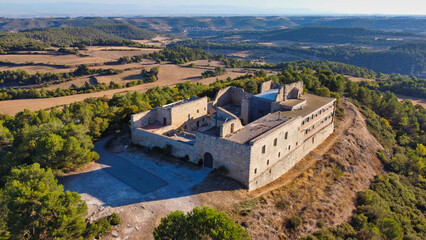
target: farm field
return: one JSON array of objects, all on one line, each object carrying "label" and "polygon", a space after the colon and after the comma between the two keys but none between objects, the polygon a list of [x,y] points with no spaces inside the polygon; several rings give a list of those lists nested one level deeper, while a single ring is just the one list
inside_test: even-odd
[{"label": "farm field", "polygon": [[65,55],[60,54],[56,55],[45,55],[37,54],[33,55],[13,54],[9,54],[5,55],[0,55],[0,61],[18,63],[16,64],[35,63],[39,63],[57,65],[77,66],[82,64],[93,65],[100,65],[106,62],[111,61],[111,58],[101,57],[82,57],[74,55],[69,54]]},{"label": "farm field", "polygon": [[128,57],[137,55],[148,54],[155,52],[160,51],[160,49],[146,48],[142,48],[120,47],[114,47],[104,46],[100,47],[98,46],[94,46],[92,47],[88,47],[88,50],[82,51],[80,52],[83,54],[89,55],[90,57],[99,58],[107,58],[113,60],[115,60],[121,57],[123,57],[128,56]]},{"label": "farm field", "polygon": [[[173,86],[179,83],[183,83],[187,81],[198,82],[205,84],[209,84],[215,81],[216,77],[202,79],[200,75],[205,70],[201,69],[181,67],[176,65],[168,64],[160,66],[159,78],[157,82],[143,84],[123,89],[116,89],[99,92],[53,98],[33,99],[23,99],[0,101],[0,113],[5,114],[14,115],[19,112],[28,109],[32,111],[49,108],[56,106],[67,105],[75,102],[82,101],[87,98],[94,97],[102,97],[104,96],[111,97],[115,94],[120,93],[124,93],[128,91],[135,91],[144,92],[151,88],[158,86]],[[229,70],[227,74],[217,77],[220,79],[225,79],[229,77],[233,78],[245,74],[240,72],[232,72]],[[82,83],[91,79],[77,79],[63,84],[73,84],[74,81]],[[129,71],[129,77],[133,74],[140,73],[140,70]],[[64,89],[67,86],[63,85]],[[56,84],[55,88],[59,86]],[[112,77],[116,77],[113,74]],[[103,81],[108,81],[104,79]]]}]

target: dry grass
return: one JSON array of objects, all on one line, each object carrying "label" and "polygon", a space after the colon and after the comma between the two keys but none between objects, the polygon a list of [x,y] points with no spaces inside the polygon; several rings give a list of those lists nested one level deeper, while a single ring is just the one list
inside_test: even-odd
[{"label": "dry grass", "polygon": [[420,98],[408,96],[397,94],[394,95],[401,101],[405,100],[409,100],[415,105],[419,104],[420,105],[424,108],[426,108],[426,99],[424,98]]},{"label": "dry grass", "polygon": [[73,66],[77,66],[82,64],[93,65],[101,65],[112,60],[110,58],[98,57],[81,57],[74,55],[19,55],[9,54],[7,55],[0,55],[0,61],[6,61],[23,64],[32,62],[37,63]]},{"label": "dry grass", "polygon": [[[118,58],[127,56],[128,57],[145,54],[149,54],[155,52],[160,51],[160,49],[142,48],[119,47],[110,47],[106,46],[108,47],[89,47],[87,51],[83,51],[80,53],[88,55],[91,57],[98,58],[105,58],[113,60],[119,59]],[[116,49],[121,51],[104,51],[109,49]]]},{"label": "dry grass", "polygon": [[134,40],[132,41],[140,43],[142,44],[154,46],[159,47],[163,47],[168,44],[174,42],[179,41],[179,39],[175,39],[164,37],[158,36],[150,40]]},{"label": "dry grass", "polygon": [[48,72],[59,73],[69,72],[74,70],[76,68],[58,68],[47,66],[28,65],[24,66],[16,66],[13,65],[9,66],[0,66],[0,71],[4,71],[9,70],[13,71],[20,70],[18,69],[24,70],[31,74],[35,74],[36,72],[40,72],[44,73]]},{"label": "dry grass", "polygon": [[345,75],[345,77],[348,77],[348,79],[355,82],[368,81],[374,81],[374,79],[363,78],[350,76],[349,75]]},{"label": "dry grass", "polygon": [[[199,82],[205,84],[209,84],[215,81],[215,77],[211,78],[201,79],[201,73],[206,70],[203,69],[183,67],[171,64],[160,64],[159,80],[153,83],[142,84],[140,85],[124,89],[117,89],[85,94],[81,94],[69,96],[43,99],[24,99],[4,101],[0,101],[0,113],[13,115],[25,109],[35,111],[61,105],[65,105],[80,101],[90,97],[101,97],[105,96],[110,97],[117,93],[122,93],[128,91],[136,91],[143,92],[156,86],[171,86],[188,81],[195,82]],[[136,80],[140,75],[140,69],[127,71],[122,74],[122,81]],[[90,80],[90,78],[82,78],[69,82],[49,87],[49,88],[66,87],[72,84],[78,85]],[[229,70],[229,73],[219,77],[219,79],[225,79],[228,77],[234,78],[243,74],[237,72],[233,72]],[[112,80],[120,82],[116,77],[117,75],[101,77],[99,81],[107,83]],[[154,65],[144,65],[143,68],[149,68]]]}]

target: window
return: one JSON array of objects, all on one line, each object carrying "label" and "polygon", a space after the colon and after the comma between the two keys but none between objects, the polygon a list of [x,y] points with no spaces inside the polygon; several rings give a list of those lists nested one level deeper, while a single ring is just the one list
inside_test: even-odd
[{"label": "window", "polygon": [[197,113],[199,113],[199,109],[197,109]]},{"label": "window", "polygon": [[312,139],[312,143],[314,143],[314,136]]},{"label": "window", "polygon": [[288,150],[292,149],[291,148],[290,144],[288,147]]},{"label": "window", "polygon": [[197,121],[197,128],[200,127],[200,121]]},{"label": "window", "polygon": [[271,173],[271,169],[270,168],[269,173]]},{"label": "window", "polygon": [[274,146],[277,146],[277,138],[275,138],[274,141]]},{"label": "window", "polygon": [[266,146],[265,144],[262,148],[262,153],[265,153],[266,151]]},{"label": "window", "polygon": [[254,171],[255,175],[257,172],[257,168],[255,168]]},{"label": "window", "polygon": [[280,158],[280,151],[278,154],[278,158]]},{"label": "window", "polygon": [[289,138],[288,137],[288,132],[286,132],[285,135],[285,139]]},{"label": "window", "polygon": [[269,165],[269,160],[267,160],[267,165]]},{"label": "window", "polygon": [[296,142],[296,146],[298,146],[298,142]]},{"label": "window", "polygon": [[303,126],[305,122],[303,120],[301,125]]},{"label": "window", "polygon": [[232,134],[234,131],[234,123],[232,123],[231,126],[231,130],[230,130]]}]

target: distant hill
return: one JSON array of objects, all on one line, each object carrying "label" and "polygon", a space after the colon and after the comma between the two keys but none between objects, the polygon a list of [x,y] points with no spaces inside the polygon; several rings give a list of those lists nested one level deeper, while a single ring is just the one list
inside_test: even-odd
[{"label": "distant hill", "polygon": [[15,32],[33,28],[60,27],[80,27],[109,24],[126,23],[145,29],[153,31],[176,33],[182,33],[189,36],[208,35],[217,35],[217,32],[226,31],[243,31],[280,29],[309,26],[352,27],[360,27],[375,30],[409,32],[426,34],[426,17],[344,17],[322,16],[315,17],[311,16],[300,16],[285,17],[281,16],[273,17],[248,17],[139,17],[117,18],[86,17],[76,18],[30,18],[20,19],[0,18],[0,31],[7,32],[13,31]]},{"label": "distant hill", "polygon": [[350,17],[352,18],[328,19],[318,20],[307,23],[303,23],[300,25],[308,25],[338,27],[360,27],[377,30],[393,31],[397,31],[412,32],[426,34],[426,17]]},{"label": "distant hill", "polygon": [[15,33],[0,33],[0,53],[12,50],[41,50],[51,45],[56,46],[68,46],[80,43],[99,45],[135,45],[136,43],[130,41],[130,39],[150,39],[156,36],[157,34],[147,30],[141,29],[135,26],[127,24],[106,24],[104,25],[94,25],[90,27],[62,27],[38,28],[30,29]]},{"label": "distant hill", "polygon": [[92,27],[101,31],[105,33],[111,34],[117,36],[128,39],[140,40],[151,39],[157,35],[157,34],[153,32],[148,30],[142,29],[133,25],[127,24],[105,24],[103,25],[93,25]]},{"label": "distant hill", "polygon": [[374,30],[356,27],[317,27],[306,27],[287,29],[270,31],[257,34],[261,40],[287,40],[301,42],[333,43],[372,44],[383,44],[396,43],[400,42],[400,38],[409,38],[426,39],[426,36],[418,34],[403,32],[394,32]]}]

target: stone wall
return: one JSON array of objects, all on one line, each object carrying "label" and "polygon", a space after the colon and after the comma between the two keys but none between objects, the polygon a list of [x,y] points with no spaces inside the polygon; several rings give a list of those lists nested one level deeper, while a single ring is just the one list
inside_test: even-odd
[{"label": "stone wall", "polygon": [[296,99],[300,98],[303,93],[304,88],[303,87],[303,82],[301,81],[300,81],[293,83],[284,85],[284,100],[291,99]]},{"label": "stone wall", "polygon": [[167,144],[172,146],[172,155],[176,157],[184,157],[188,155],[191,161],[197,163],[199,159],[196,149],[193,145],[172,139],[166,136],[153,133],[139,129],[132,128],[132,139],[133,143],[149,148],[158,147],[165,148]]},{"label": "stone wall", "polygon": [[240,118],[243,124],[248,124],[249,120],[250,108],[250,101],[248,97],[244,97],[242,100],[241,105],[241,114]]},{"label": "stone wall", "polygon": [[197,122],[199,122],[199,125],[206,122],[205,116],[207,115],[207,96],[202,98],[185,103],[174,106],[171,107],[171,124],[175,129],[183,127],[189,130],[197,129]]},{"label": "stone wall", "polygon": [[226,87],[228,88],[220,89],[218,92],[213,102],[213,106],[223,106],[228,104],[232,102],[232,100],[231,87]]},{"label": "stone wall", "polygon": [[213,157],[213,168],[218,168],[223,166],[229,171],[228,176],[238,181],[244,185],[248,187],[250,156],[250,146],[246,144],[240,144],[224,139],[211,135],[204,133],[196,132],[196,139],[195,147],[199,154],[199,159],[203,159],[205,153],[210,153]]},{"label": "stone wall", "polygon": [[274,85],[273,81],[271,80],[269,81],[268,81],[261,83],[260,90],[259,88],[259,93],[267,92],[268,91],[272,89]]},{"label": "stone wall", "polygon": [[146,125],[153,123],[153,121],[155,118],[155,109],[151,110],[135,114],[131,115],[131,124],[132,128],[139,128]]},{"label": "stone wall", "polygon": [[[271,165],[262,172],[258,173],[249,183],[248,189],[251,191],[263,186],[264,186],[280,177],[289,170],[298,162],[310,152],[317,147],[329,136],[333,133],[334,129],[333,123],[332,123],[322,129],[313,136],[302,143],[284,157],[278,161]],[[250,170],[250,175],[252,175],[254,171]],[[315,141],[311,141],[314,136]]]},{"label": "stone wall", "polygon": [[240,120],[237,118],[238,119],[233,119],[229,121],[223,123],[220,128],[220,137],[225,137],[230,134],[238,131],[243,128],[243,126]]},{"label": "stone wall", "polygon": [[250,141],[251,147],[250,180],[249,181],[251,182],[277,162],[282,159],[287,157],[291,152],[303,142],[303,135],[300,134],[300,127],[301,118],[297,117],[283,123],[270,131],[266,134],[264,134]]}]

